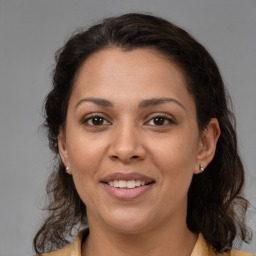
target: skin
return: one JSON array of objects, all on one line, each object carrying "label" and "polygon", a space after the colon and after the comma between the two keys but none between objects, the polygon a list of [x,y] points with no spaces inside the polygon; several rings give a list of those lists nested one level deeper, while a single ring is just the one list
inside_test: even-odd
[{"label": "skin", "polygon": [[[155,51],[148,49],[138,49],[126,52],[118,48],[104,49],[92,55],[84,62],[77,73],[73,91],[69,101],[66,126],[59,134],[59,149],[64,164],[70,168],[68,172],[73,177],[76,188],[87,209],[88,221],[91,232],[82,247],[82,255],[106,255],[107,250],[113,255],[163,255],[191,255],[197,236],[189,231],[186,225],[187,199],[187,194],[193,175],[200,175],[199,165],[206,167],[213,158],[220,131],[217,119],[212,119],[202,134],[199,133],[196,117],[195,103],[192,96],[187,90],[185,77],[179,67]],[[129,173],[134,172],[146,175],[153,179],[154,183],[146,193],[132,200],[120,200],[110,195],[105,189],[101,182],[104,177],[115,172]],[[173,101],[164,101],[155,105],[149,104],[141,108],[142,102],[153,98],[171,98]],[[109,101],[112,106],[99,105],[99,102],[92,102],[90,98],[99,98]],[[103,119],[93,119],[96,114]],[[160,116],[160,120],[155,119]]]}]

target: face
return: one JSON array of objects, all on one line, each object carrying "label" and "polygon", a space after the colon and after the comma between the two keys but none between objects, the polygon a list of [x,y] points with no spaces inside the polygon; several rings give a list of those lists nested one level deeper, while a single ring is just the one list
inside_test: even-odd
[{"label": "face", "polygon": [[64,164],[70,168],[70,173],[73,177],[76,188],[82,200],[86,204],[89,225],[97,224],[126,232],[134,232],[147,231],[162,224],[186,222],[187,194],[193,174],[199,171],[199,156],[203,147],[197,125],[195,104],[192,96],[187,90],[184,76],[178,67],[153,50],[145,49],[138,49],[126,52],[116,48],[103,50],[91,56],[83,63],[77,74],[72,94],[69,101],[66,126],[59,136],[59,148]]}]

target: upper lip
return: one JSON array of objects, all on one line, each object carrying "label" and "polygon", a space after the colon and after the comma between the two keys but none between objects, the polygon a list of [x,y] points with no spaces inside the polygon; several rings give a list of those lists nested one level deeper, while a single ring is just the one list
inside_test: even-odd
[{"label": "upper lip", "polygon": [[143,174],[138,173],[134,172],[129,173],[115,172],[117,173],[113,173],[106,176],[100,181],[105,183],[116,180],[123,180],[127,181],[132,180],[138,180],[145,181],[147,183],[151,183],[155,180]]}]

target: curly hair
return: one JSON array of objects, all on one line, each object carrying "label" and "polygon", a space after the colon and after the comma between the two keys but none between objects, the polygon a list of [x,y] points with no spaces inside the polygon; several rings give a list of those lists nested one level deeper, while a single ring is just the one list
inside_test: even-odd
[{"label": "curly hair", "polygon": [[56,164],[48,180],[47,191],[49,202],[46,208],[48,216],[34,238],[34,248],[37,253],[49,251],[60,248],[67,244],[75,226],[86,224],[86,207],[77,193],[72,177],[65,174],[65,168],[59,157],[58,144],[59,130],[65,126],[68,102],[71,94],[76,73],[83,62],[94,53],[110,47],[117,47],[127,51],[140,48],[147,48],[156,50],[168,59],[177,64],[184,72],[187,82],[187,88],[193,97],[196,105],[198,127],[200,132],[206,128],[211,118],[217,118],[219,122],[221,133],[214,158],[202,175],[194,175],[188,193],[187,227],[194,233],[202,233],[209,244],[213,246],[218,253],[230,250],[236,237],[249,243],[250,233],[245,223],[245,218],[248,202],[241,194],[244,182],[244,169],[238,151],[234,116],[230,108],[230,100],[217,65],[207,50],[183,29],[161,18],[145,14],[131,13],[116,17],[108,18],[86,30],[81,30],[72,35],[63,47],[58,50],[55,57],[56,65],[53,74],[53,87],[46,98],[44,106],[45,114],[45,120],[44,124],[48,133],[49,146],[56,156]]}]

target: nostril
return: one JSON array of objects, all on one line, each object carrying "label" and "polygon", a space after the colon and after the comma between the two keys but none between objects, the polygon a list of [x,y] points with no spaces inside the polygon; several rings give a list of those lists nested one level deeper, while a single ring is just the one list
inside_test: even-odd
[{"label": "nostril", "polygon": [[123,157],[125,156],[121,157],[123,156],[113,155],[111,156],[112,160],[122,160],[120,161],[128,162],[132,160],[136,160],[140,158],[138,155],[134,155],[130,157]]}]

